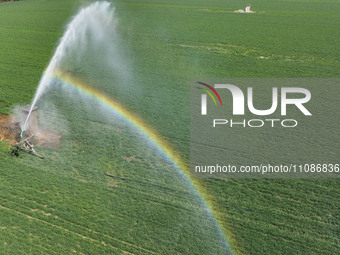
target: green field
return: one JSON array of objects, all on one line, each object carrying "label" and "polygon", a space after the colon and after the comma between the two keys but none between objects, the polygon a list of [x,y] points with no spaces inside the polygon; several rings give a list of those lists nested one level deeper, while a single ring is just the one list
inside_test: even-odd
[{"label": "green field", "polygon": [[[10,157],[10,143],[0,140],[0,254],[120,254],[124,252],[138,254],[223,254],[224,248],[213,224],[204,212],[205,208],[195,198],[195,194],[167,162],[162,159],[137,133],[106,112],[101,113],[100,106],[62,93],[57,89],[44,97],[54,104],[56,116],[47,116],[52,129],[54,123],[63,135],[61,149],[37,148],[46,157],[45,161],[22,153],[18,159]],[[265,0],[251,4],[256,13],[248,15],[233,13],[251,2],[226,0],[173,0],[118,0],[113,2],[120,43],[119,48],[131,76],[123,84],[111,81],[113,74],[99,64],[91,63],[91,51],[81,69],[75,69],[79,77],[99,88],[154,128],[185,161],[189,161],[190,80],[194,78],[298,78],[302,77],[319,78],[339,77],[339,21],[340,3],[336,0],[279,0]],[[340,249],[339,236],[340,182],[336,179],[206,179],[197,181],[205,198],[210,205],[235,254],[337,254]],[[0,3],[0,114],[11,114],[16,105],[30,104],[40,78],[50,59],[67,23],[82,5],[91,1],[47,0],[22,0],[24,1]],[[326,130],[317,134],[321,140],[328,136]],[[104,173],[121,177],[126,180],[109,178]],[[334,144],[338,143],[339,135],[335,131]]]}]

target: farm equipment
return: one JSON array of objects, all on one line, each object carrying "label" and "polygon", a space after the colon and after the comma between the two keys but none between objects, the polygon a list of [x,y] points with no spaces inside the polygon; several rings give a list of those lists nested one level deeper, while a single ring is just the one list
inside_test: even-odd
[{"label": "farm equipment", "polygon": [[43,157],[36,152],[33,145],[29,140],[30,139],[35,136],[34,135],[34,134],[26,138],[20,138],[19,142],[15,145],[13,145],[14,149],[12,150],[11,155],[14,156],[18,157],[19,155],[19,151],[23,151],[35,156],[40,157],[38,158],[44,159],[44,157]]},{"label": "farm equipment", "polygon": [[[29,104],[21,108],[21,118],[19,119],[13,116],[1,115],[0,113],[0,141],[4,140],[10,142],[12,145],[11,151],[11,155],[18,157],[20,152],[25,152],[38,157],[42,159],[44,158],[36,152],[35,147],[36,146],[56,148],[56,149],[60,148],[61,139],[62,135],[48,128],[38,125],[38,121],[36,113],[37,107],[32,108]],[[33,109],[29,117],[29,112],[31,108]],[[29,118],[26,126],[25,120]]]}]

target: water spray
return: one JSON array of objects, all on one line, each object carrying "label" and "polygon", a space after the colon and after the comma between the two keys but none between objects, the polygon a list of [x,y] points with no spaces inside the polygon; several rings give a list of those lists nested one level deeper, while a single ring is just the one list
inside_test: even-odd
[{"label": "water spray", "polygon": [[[96,37],[99,40],[105,36],[106,31],[98,29],[101,24],[108,24],[112,21],[114,8],[110,8],[111,4],[108,2],[104,1],[102,2],[96,2],[80,10],[80,11],[71,21],[67,26],[66,31],[60,40],[60,42],[55,51],[54,54],[42,76],[34,97],[28,115],[22,128],[23,132],[27,127],[30,116],[38,100],[47,90],[47,88],[53,84],[52,79],[54,73],[60,66],[63,59],[71,49],[81,41],[86,41],[86,37],[89,29],[94,29],[97,33]],[[91,21],[86,23],[87,20]]]}]

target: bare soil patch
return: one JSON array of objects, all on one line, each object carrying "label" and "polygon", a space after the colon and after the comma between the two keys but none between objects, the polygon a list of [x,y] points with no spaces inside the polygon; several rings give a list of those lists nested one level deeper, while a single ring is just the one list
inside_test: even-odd
[{"label": "bare soil patch", "polygon": [[0,114],[0,140],[3,141],[3,140],[7,141],[11,143],[15,143],[19,140],[20,136],[20,128],[18,124],[17,126],[17,120],[13,117],[9,115],[4,115]]},{"label": "bare soil patch", "polygon": [[[60,147],[61,138],[60,134],[54,131],[47,128],[41,127],[36,130],[31,130],[23,132],[23,138],[27,138],[34,135],[29,141],[34,145],[49,147],[58,148]],[[20,139],[21,129],[18,121],[15,117],[8,115],[0,115],[0,140],[9,142],[15,145]]]}]

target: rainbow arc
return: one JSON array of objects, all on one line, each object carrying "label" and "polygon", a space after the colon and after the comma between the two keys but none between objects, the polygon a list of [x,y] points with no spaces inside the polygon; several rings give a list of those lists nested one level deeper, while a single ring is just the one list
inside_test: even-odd
[{"label": "rainbow arc", "polygon": [[[114,114],[117,115],[130,126],[140,132],[150,141],[152,146],[165,161],[170,164],[178,176],[185,182],[187,186],[193,193],[198,201],[206,210],[205,210],[213,225],[219,237],[223,243],[227,254],[232,254],[232,253],[227,240],[226,235],[222,229],[221,225],[216,219],[213,212],[213,208],[217,208],[209,203],[207,199],[208,195],[200,183],[196,180],[190,177],[190,167],[173,148],[167,141],[163,139],[161,135],[139,117],[127,109],[120,103],[74,75],[72,73],[60,70],[55,70],[52,75],[52,79],[77,90],[86,96],[98,101],[103,106]],[[209,85],[204,83],[200,83],[213,92],[217,97],[222,106],[222,102],[216,90]]]}]

